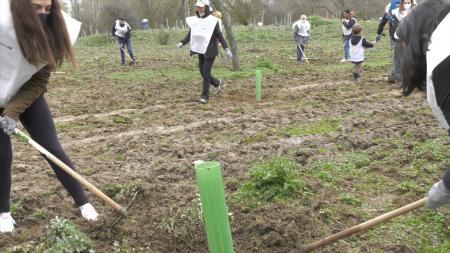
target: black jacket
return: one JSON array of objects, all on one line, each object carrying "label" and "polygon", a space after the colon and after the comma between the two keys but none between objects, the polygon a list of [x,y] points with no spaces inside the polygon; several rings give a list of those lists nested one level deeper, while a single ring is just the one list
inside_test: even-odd
[{"label": "black jacket", "polygon": [[[215,28],[209,43],[205,54],[205,58],[212,58],[217,56],[218,54],[218,41],[221,43],[224,49],[228,48],[228,45],[220,29],[219,22],[218,22]],[[185,37],[185,38],[180,41],[184,45],[190,42],[191,32],[190,30]],[[197,17],[201,18],[205,18],[209,16],[209,13],[207,13],[202,17],[200,17],[197,13]],[[191,55],[196,53],[191,51]]]},{"label": "black jacket", "polygon": [[367,42],[367,40],[360,35],[352,35],[351,40],[351,44],[354,46],[356,46],[360,41],[362,38],[362,46],[365,48],[373,48],[374,46],[375,45],[369,42]]}]

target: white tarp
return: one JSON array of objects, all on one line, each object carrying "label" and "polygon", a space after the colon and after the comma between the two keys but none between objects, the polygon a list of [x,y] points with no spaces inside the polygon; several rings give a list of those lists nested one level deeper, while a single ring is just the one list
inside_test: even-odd
[{"label": "white tarp", "polygon": [[432,79],[432,73],[435,68],[444,60],[450,55],[450,31],[450,14],[448,14],[444,20],[443,20],[432,34],[426,57],[427,61],[427,99],[430,106],[434,114],[438,119],[445,129],[449,129],[449,122],[447,122],[441,109],[438,105],[435,94],[434,85]]},{"label": "white tarp", "polygon": [[209,43],[213,34],[215,27],[219,21],[218,18],[211,15],[203,19],[195,16],[186,18],[186,22],[191,29],[190,48],[191,51],[201,54],[205,54]]},{"label": "white tarp", "polygon": [[[0,107],[5,108],[10,99],[16,94],[22,85],[26,82],[37,72],[46,65],[46,63],[40,64],[37,66],[30,64],[22,54],[16,35],[10,9],[10,1],[1,0],[0,3],[0,82]],[[72,45],[75,43],[80,31],[81,23],[75,19],[71,18],[68,14],[63,12],[63,16],[66,23]]]}]

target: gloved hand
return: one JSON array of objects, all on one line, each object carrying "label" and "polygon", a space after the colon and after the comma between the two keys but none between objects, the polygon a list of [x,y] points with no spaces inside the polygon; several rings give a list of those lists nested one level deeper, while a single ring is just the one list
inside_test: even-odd
[{"label": "gloved hand", "polygon": [[377,34],[375,41],[378,42],[381,40],[382,36],[381,34]]},{"label": "gloved hand", "polygon": [[0,126],[6,134],[10,135],[14,134],[14,131],[17,126],[17,124],[15,120],[7,116],[0,116]]},{"label": "gloved hand", "polygon": [[231,48],[226,48],[225,50],[225,54],[228,59],[232,59],[233,57],[233,55],[230,49]]},{"label": "gloved hand", "polygon": [[434,184],[427,194],[428,200],[427,198],[426,206],[427,208],[434,209],[439,207],[445,204],[450,204],[450,190],[446,188],[443,181],[441,179],[440,181]]},{"label": "gloved hand", "polygon": [[179,47],[179,49],[183,47],[183,43],[182,42],[178,42],[176,45],[178,49]]}]

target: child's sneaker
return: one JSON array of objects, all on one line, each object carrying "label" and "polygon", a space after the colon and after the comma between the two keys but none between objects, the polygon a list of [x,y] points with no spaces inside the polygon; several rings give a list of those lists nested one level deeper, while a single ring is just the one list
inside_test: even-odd
[{"label": "child's sneaker", "polygon": [[94,208],[90,203],[88,203],[79,207],[79,208],[84,219],[88,220],[89,221],[95,221],[97,220],[99,215]]},{"label": "child's sneaker", "polygon": [[12,217],[10,212],[3,212],[5,213],[0,213],[0,233],[12,233],[14,230],[15,221],[14,220]]}]

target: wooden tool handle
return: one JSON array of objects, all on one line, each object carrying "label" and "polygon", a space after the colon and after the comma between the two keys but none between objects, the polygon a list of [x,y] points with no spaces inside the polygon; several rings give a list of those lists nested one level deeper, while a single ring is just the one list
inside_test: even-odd
[{"label": "wooden tool handle", "polygon": [[422,199],[417,201],[397,209],[387,213],[365,222],[345,230],[323,239],[305,246],[301,250],[301,252],[309,252],[318,248],[349,236],[359,232],[364,231],[377,225],[384,222],[409,212],[420,208],[424,206],[426,202],[427,198]]}]

